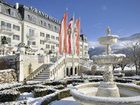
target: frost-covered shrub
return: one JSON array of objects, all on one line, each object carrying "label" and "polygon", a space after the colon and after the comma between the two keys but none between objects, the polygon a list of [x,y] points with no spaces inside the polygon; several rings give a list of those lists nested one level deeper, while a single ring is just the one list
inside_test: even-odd
[{"label": "frost-covered shrub", "polygon": [[58,91],[47,96],[44,97],[46,97],[42,103],[40,104],[43,105],[47,105],[52,102],[56,100],[59,100],[63,98],[71,96],[70,94],[70,90],[68,89],[64,89],[60,91]]},{"label": "frost-covered shrub", "polygon": [[60,90],[65,88],[65,86],[63,85],[59,85],[55,86],[52,88],[56,89]]},{"label": "frost-covered shrub", "polygon": [[135,84],[140,85],[140,81]]},{"label": "frost-covered shrub", "polygon": [[79,83],[83,83],[85,81],[82,79],[68,79],[67,82],[67,84]]},{"label": "frost-covered shrub", "polygon": [[94,79],[89,79],[89,82],[99,82],[104,80],[100,78],[92,78]]},{"label": "frost-covered shrub", "polygon": [[53,85],[54,86],[64,84],[60,81],[48,81],[43,84],[45,85]]},{"label": "frost-covered shrub", "polygon": [[11,89],[15,87],[21,86],[23,84],[19,83],[10,83],[12,84],[8,83],[2,83],[4,84],[0,84],[0,92],[2,90]]},{"label": "frost-covered shrub", "polygon": [[58,93],[58,99],[60,99],[71,96],[70,91],[69,89],[62,89],[64,90],[60,90]]},{"label": "frost-covered shrub", "polygon": [[119,78],[115,79],[116,82],[125,83],[131,83],[133,81],[130,79],[126,79]]},{"label": "frost-covered shrub", "polygon": [[0,94],[0,102],[6,102],[11,101],[15,101],[20,94],[21,93],[15,90],[8,90],[6,91],[1,91]]},{"label": "frost-covered shrub", "polygon": [[55,92],[55,90],[53,89],[46,88],[40,89],[42,88],[37,88],[35,89],[34,89],[33,93],[35,98],[36,97],[41,97]]},{"label": "frost-covered shrub", "polygon": [[0,103],[0,105],[28,105],[27,102],[28,101],[23,100],[25,101],[18,101],[6,102]]},{"label": "frost-covered shrub", "polygon": [[48,105],[52,102],[56,100],[58,100],[58,93],[56,92],[54,93],[53,93],[47,96],[45,96],[45,98],[41,104],[42,105]]},{"label": "frost-covered shrub", "polygon": [[26,92],[31,92],[36,88],[44,88],[46,86],[38,85],[22,85],[24,86],[20,86],[16,88],[13,89],[15,89],[21,92],[21,93]]},{"label": "frost-covered shrub", "polygon": [[128,70],[126,71],[125,72],[125,76],[132,76],[136,75],[136,72],[133,70]]}]

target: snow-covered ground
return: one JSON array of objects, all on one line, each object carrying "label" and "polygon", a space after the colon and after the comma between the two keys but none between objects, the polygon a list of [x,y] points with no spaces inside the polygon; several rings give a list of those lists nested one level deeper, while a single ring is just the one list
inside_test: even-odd
[{"label": "snow-covered ground", "polygon": [[50,105],[80,105],[78,102],[73,99],[73,97],[68,97],[66,98],[65,98],[61,100],[52,102]]}]

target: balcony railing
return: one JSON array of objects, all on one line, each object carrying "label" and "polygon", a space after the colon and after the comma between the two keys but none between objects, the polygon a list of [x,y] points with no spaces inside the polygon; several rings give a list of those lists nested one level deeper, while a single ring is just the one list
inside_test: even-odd
[{"label": "balcony railing", "polygon": [[36,34],[30,35],[31,34],[26,34],[27,38],[27,39],[32,40],[36,40],[37,36]]},{"label": "balcony railing", "polygon": [[13,33],[11,29],[11,28],[5,26],[1,26],[0,31],[0,33],[12,35]]},{"label": "balcony railing", "polygon": [[48,37],[43,40],[46,42],[57,44],[59,43],[58,40],[52,39]]}]

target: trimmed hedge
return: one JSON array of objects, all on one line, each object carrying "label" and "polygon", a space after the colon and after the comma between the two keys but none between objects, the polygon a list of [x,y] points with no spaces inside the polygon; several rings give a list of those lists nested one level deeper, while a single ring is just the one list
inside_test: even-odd
[{"label": "trimmed hedge", "polygon": [[69,89],[63,89],[63,90],[56,92],[56,95],[54,92],[54,95],[51,95],[44,100],[41,104],[42,105],[47,105],[56,100],[59,100],[63,98],[71,96],[70,91]]},{"label": "trimmed hedge", "polygon": [[16,100],[20,94],[21,93],[15,90],[9,90],[7,91],[1,91],[0,94],[0,102],[7,102],[12,101],[16,101]]},{"label": "trimmed hedge", "polygon": [[48,95],[55,92],[55,90],[46,88],[42,89],[41,88],[37,88],[38,89],[34,89],[33,93],[35,98],[36,97],[41,97],[47,95]]},{"label": "trimmed hedge", "polygon": [[36,88],[44,88],[45,86],[32,85],[22,85],[24,86],[20,86],[13,89],[15,89],[21,92],[21,93],[26,92],[31,92]]}]

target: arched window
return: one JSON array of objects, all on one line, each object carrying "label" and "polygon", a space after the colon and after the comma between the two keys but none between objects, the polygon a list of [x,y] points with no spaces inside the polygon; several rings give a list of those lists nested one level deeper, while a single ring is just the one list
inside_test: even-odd
[{"label": "arched window", "polygon": [[70,75],[73,75],[73,68],[71,67],[70,71]]},{"label": "arched window", "polygon": [[69,70],[70,69],[66,68],[66,76],[70,75],[69,74]]},{"label": "arched window", "polygon": [[75,66],[75,74],[77,74],[77,68]]}]

